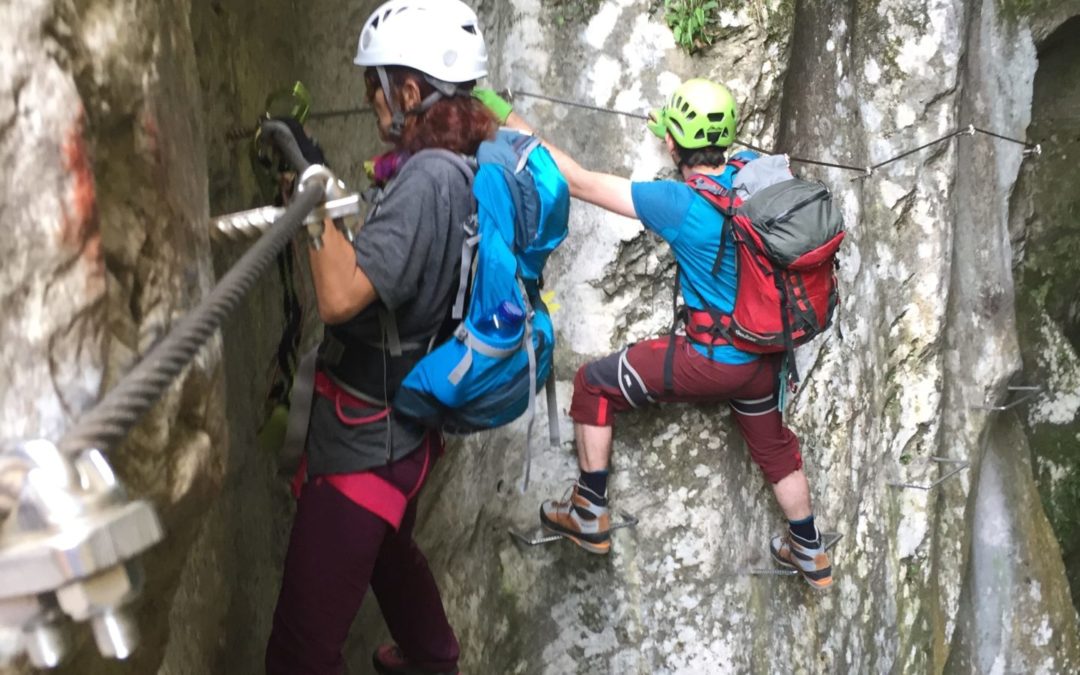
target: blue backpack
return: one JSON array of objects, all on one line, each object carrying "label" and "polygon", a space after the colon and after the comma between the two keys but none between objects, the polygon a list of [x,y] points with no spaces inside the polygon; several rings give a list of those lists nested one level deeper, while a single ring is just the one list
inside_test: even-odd
[{"label": "blue backpack", "polygon": [[[470,177],[477,208],[474,218],[467,223],[458,291],[451,316],[458,324],[451,337],[424,356],[405,377],[392,403],[396,411],[451,433],[466,433],[503,426],[528,413],[530,438],[538,390],[547,382],[548,408],[552,443],[557,445],[557,410],[551,373],[555,337],[550,315],[540,295],[542,272],[548,256],[566,238],[569,207],[569,189],[551,156],[535,137],[504,129],[491,141],[483,143],[477,152],[475,168],[458,155],[444,150],[425,150],[446,157]],[[527,438],[523,490],[528,486],[531,451]]]}]

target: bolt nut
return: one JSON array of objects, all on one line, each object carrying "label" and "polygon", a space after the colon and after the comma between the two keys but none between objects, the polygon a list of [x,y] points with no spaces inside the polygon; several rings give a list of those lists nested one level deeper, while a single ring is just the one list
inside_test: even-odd
[{"label": "bolt nut", "polygon": [[99,652],[107,658],[126,659],[132,654],[139,640],[139,634],[137,625],[124,609],[106,612],[94,617],[91,622],[92,630]]},{"label": "bolt nut", "polygon": [[133,560],[127,563],[110,567],[104,571],[67,585],[56,591],[56,596],[61,609],[76,621],[84,621],[92,616],[104,613],[125,604],[139,592],[142,584],[141,570]]},{"label": "bolt nut", "polygon": [[66,632],[60,625],[49,623],[42,623],[24,630],[23,635],[23,640],[27,654],[32,665],[38,668],[53,668],[59,665],[68,651],[68,641]]}]

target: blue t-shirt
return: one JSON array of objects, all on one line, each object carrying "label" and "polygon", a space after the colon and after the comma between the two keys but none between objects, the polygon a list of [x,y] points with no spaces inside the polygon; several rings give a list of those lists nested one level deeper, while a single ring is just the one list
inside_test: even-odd
[{"label": "blue t-shirt", "polygon": [[[719,248],[724,219],[715,208],[692,188],[684,183],[672,181],[654,181],[632,183],[632,199],[637,216],[644,225],[668,242],[681,269],[680,290],[686,305],[696,309],[714,308],[728,314],[734,307],[737,277],[736,247],[729,231],[721,268],[715,276],[711,273]],[[725,345],[712,348],[712,357],[717,363],[742,364],[754,361],[759,355]],[[720,176],[711,176],[724,187],[731,188],[735,168],[729,165]],[[699,353],[708,356],[710,351],[706,345],[694,344]],[[750,159],[757,155],[740,152],[740,157]]]}]

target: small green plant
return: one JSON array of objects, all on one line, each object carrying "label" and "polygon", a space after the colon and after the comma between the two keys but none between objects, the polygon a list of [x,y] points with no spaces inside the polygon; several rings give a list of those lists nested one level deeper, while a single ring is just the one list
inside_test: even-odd
[{"label": "small green plant", "polygon": [[665,21],[672,30],[676,43],[692,54],[711,44],[717,35],[716,21],[713,15],[719,4],[717,0],[663,0]]}]

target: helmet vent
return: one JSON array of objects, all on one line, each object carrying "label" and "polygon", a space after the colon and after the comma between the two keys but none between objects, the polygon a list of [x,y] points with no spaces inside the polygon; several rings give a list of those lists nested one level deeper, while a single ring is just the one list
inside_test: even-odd
[{"label": "helmet vent", "polygon": [[722,122],[725,118],[726,114],[723,112],[714,112],[707,115],[708,119],[712,122],[718,122],[716,123]]},{"label": "helmet vent", "polygon": [[709,143],[714,144],[719,140],[722,134],[714,131],[707,134],[707,138]]},{"label": "helmet vent", "polygon": [[687,119],[691,121],[692,121],[697,118],[697,114],[696,112],[691,110],[692,111],[687,112]]},{"label": "helmet vent", "polygon": [[477,33],[475,25],[468,24],[462,26],[462,30],[470,34],[476,35]]}]

